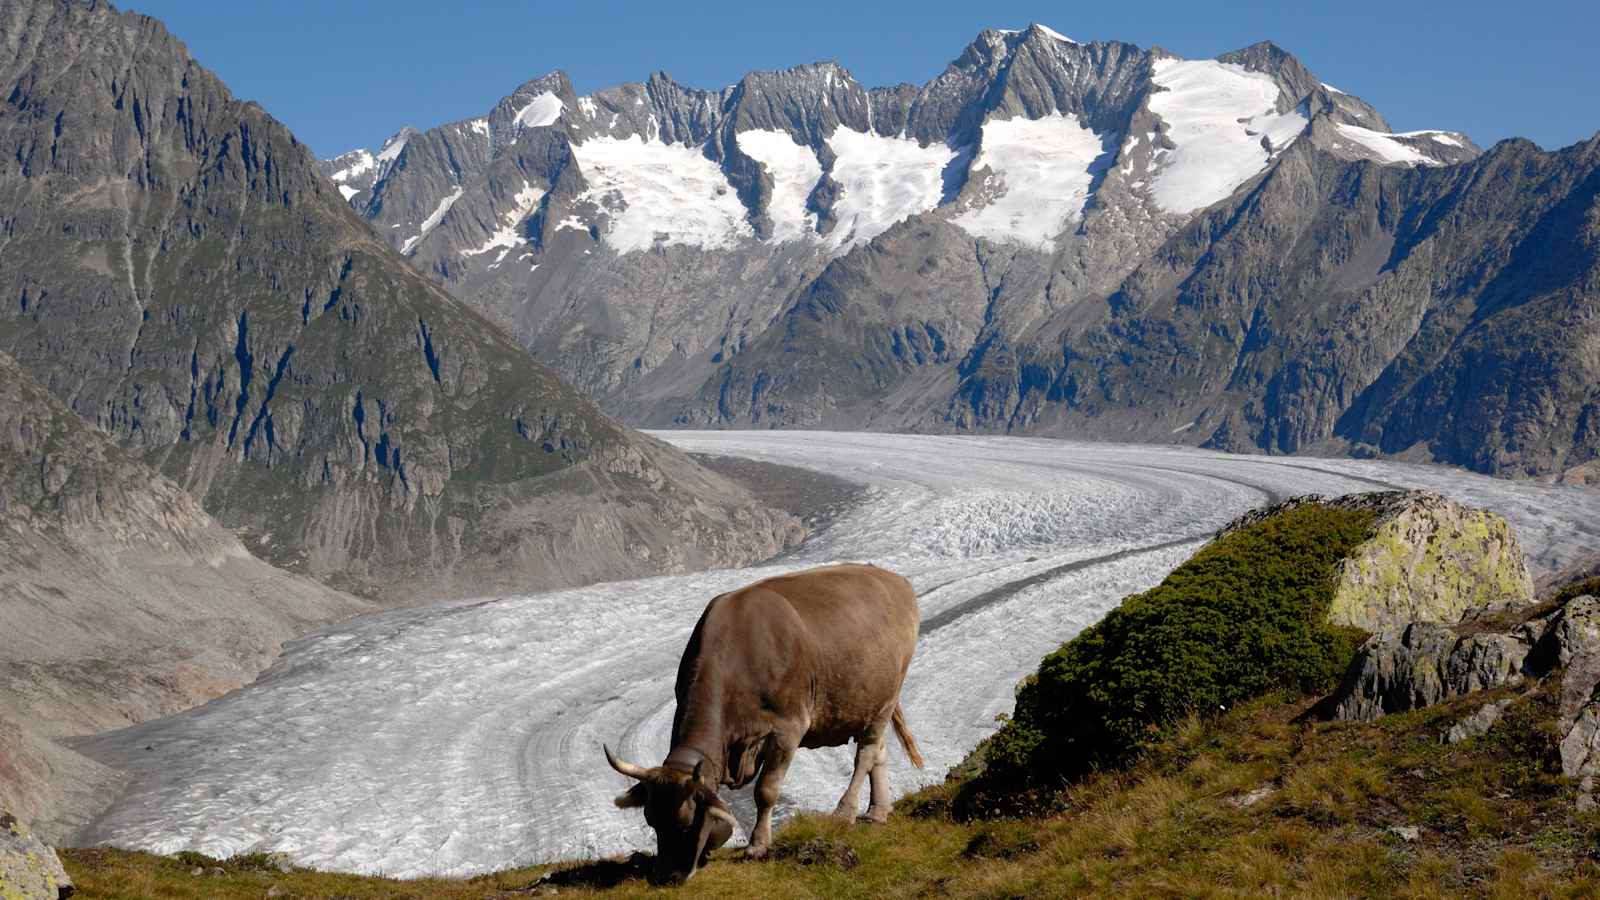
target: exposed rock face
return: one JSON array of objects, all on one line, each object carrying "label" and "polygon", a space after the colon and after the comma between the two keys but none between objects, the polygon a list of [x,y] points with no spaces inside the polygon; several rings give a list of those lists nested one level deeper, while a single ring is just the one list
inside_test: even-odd
[{"label": "exposed rock face", "polygon": [[1372,497],[1382,510],[1370,538],[1340,565],[1330,617],[1336,622],[1372,632],[1420,621],[1455,623],[1470,610],[1526,605],[1534,600],[1534,584],[1515,534],[1503,518],[1486,510],[1468,508],[1437,495],[1417,491]]},{"label": "exposed rock face", "polygon": [[1452,697],[1520,681],[1530,644],[1519,635],[1489,634],[1457,635],[1450,626],[1438,623],[1420,622],[1376,634],[1363,645],[1339,693],[1334,715],[1341,720],[1372,721],[1386,714],[1424,707]]},{"label": "exposed rock face", "polygon": [[1510,703],[1507,699],[1485,705],[1464,719],[1452,726],[1446,736],[1446,741],[1452,745],[1487,733],[1499,720]]},{"label": "exposed rock face", "polygon": [[54,841],[60,839],[114,794],[119,776],[56,743],[63,738],[116,728],[193,706],[249,681],[272,660],[282,643],[316,625],[372,609],[370,603],[274,568],[254,557],[177,485],[130,457],[107,435],[72,413],[0,352],[0,635],[0,800]]},{"label": "exposed rock face", "polygon": [[54,851],[43,843],[13,815],[0,806],[0,896],[7,900],[56,900],[74,895],[74,887]]},{"label": "exposed rock face", "polygon": [[1482,472],[1587,476],[1600,451],[1600,363],[1590,349],[1600,325],[1599,139],[1547,154],[1525,141],[1507,141],[1482,154],[1464,135],[1434,131],[1393,134],[1377,109],[1320,81],[1288,53],[1265,42],[1213,60],[1189,60],[1119,42],[1078,43],[1037,25],[1020,32],[985,31],[928,84],[866,89],[833,63],[752,74],[721,92],[685,88],[663,75],[580,97],[560,72],[525,84],[484,115],[421,132],[402,130],[376,154],[360,150],[323,165],[377,232],[473,306],[509,325],[532,352],[625,419],[659,425],[819,427],[1006,432],[1190,443],[1231,450],[1388,454],[1458,463]]},{"label": "exposed rock face", "polygon": [[264,559],[386,601],[569,585],[581,581],[744,563],[769,555],[799,537],[797,525],[669,448],[616,425],[496,328],[414,271],[357,217],[292,134],[253,103],[238,101],[157,22],[98,3],[25,0],[0,7],[0,142],[8,148],[0,167],[0,345],[54,395],[188,491]]},{"label": "exposed rock face", "polygon": [[[1437,623],[1417,623],[1375,634],[1362,648],[1334,699],[1336,718],[1369,721],[1391,713],[1424,707],[1454,697],[1531,678],[1561,677],[1557,728],[1563,773],[1580,782],[1579,809],[1593,809],[1600,776],[1600,598],[1585,594],[1565,602],[1552,612],[1497,630],[1454,629]],[[1489,731],[1507,704],[1503,702],[1487,705],[1454,726],[1446,736],[1451,743]]]}]

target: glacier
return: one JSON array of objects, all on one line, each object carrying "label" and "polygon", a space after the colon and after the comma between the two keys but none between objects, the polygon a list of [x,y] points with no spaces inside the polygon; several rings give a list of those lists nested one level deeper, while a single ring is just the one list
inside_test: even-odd
[{"label": "glacier", "polygon": [[[929,764],[913,770],[896,747],[889,753],[897,793],[937,781],[1012,708],[1014,686],[1048,652],[1102,616],[1126,594],[1152,586],[1232,516],[1293,494],[1421,487],[1500,512],[1517,528],[1536,573],[1557,569],[1597,544],[1593,490],[1499,480],[1450,469],[1372,461],[1227,455],[1181,447],[1097,444],[1038,439],[801,432],[670,432],[654,435],[690,452],[732,455],[827,472],[866,485],[864,499],[793,553],[763,566],[600,584],[542,594],[447,602],[359,618],[295,641],[254,684],[186,713],[80,741],[78,749],[131,774],[127,791],[76,840],[170,853],[189,848],[220,857],[247,851],[284,851],[300,866],[397,876],[464,876],[511,866],[653,848],[653,836],[637,811],[617,810],[610,799],[629,785],[601,757],[602,741],[642,764],[658,762],[668,749],[676,664],[692,627],[710,597],[768,575],[834,561],[871,561],[904,573],[915,583],[924,612],[923,633],[902,697],[908,720]],[[784,785],[780,816],[798,809],[830,810],[849,778],[851,760],[846,748],[799,753]],[[753,817],[747,789],[729,796],[746,827]]]}]

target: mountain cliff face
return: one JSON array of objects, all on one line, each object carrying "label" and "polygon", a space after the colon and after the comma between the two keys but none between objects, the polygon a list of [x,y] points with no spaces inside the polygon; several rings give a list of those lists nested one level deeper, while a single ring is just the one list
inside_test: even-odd
[{"label": "mountain cliff face", "polygon": [[1436,130],[1396,134],[1373,107],[1324,83],[1271,43],[1202,61],[1120,43],[1079,43],[1038,25],[1019,32],[985,31],[930,83],[866,89],[831,62],[750,75],[720,92],[683,88],[664,75],[579,97],[561,72],[522,85],[485,116],[394,136],[379,152],[355,151],[322,166],[375,231],[466,302],[511,328],[530,350],[624,419],[651,424],[993,431],[1187,442],[1239,451],[1329,450],[1408,455],[1508,474],[1556,473],[1595,459],[1594,142],[1550,154],[1516,141],[1484,154],[1464,135]]},{"label": "mountain cliff face", "polygon": [[520,590],[757,559],[796,539],[799,526],[671,449],[614,423],[494,326],[418,274],[364,225],[290,132],[252,103],[238,101],[157,22],[98,3],[36,1],[0,7],[0,298],[0,347],[59,399],[184,488],[266,560],[387,601]]},{"label": "mountain cliff face", "polygon": [[56,743],[58,739],[121,727],[193,706],[246,683],[270,662],[282,643],[319,624],[373,609],[370,603],[269,566],[253,556],[184,490],[128,455],[106,434],[72,413],[7,356],[0,352],[0,634],[0,803],[31,820],[51,839],[61,838],[114,794],[117,775]]}]

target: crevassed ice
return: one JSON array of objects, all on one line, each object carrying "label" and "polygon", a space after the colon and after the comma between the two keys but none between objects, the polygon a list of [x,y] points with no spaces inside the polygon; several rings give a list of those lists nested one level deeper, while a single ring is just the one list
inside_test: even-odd
[{"label": "crevassed ice", "polygon": [[822,175],[821,165],[811,147],[798,144],[787,132],[763,129],[739,132],[736,139],[739,147],[744,153],[762,164],[774,184],[767,211],[773,226],[771,240],[788,241],[815,234],[816,216],[806,208],[807,201]]},{"label": "crevassed ice", "polygon": [[1442,165],[1442,161],[1434,159],[1395,139],[1401,137],[1429,136],[1439,142],[1459,146],[1453,139],[1439,141],[1434,132],[1414,132],[1403,134],[1388,134],[1340,122],[1336,127],[1341,135],[1359,144],[1377,156],[1380,161],[1386,164],[1421,165]]},{"label": "crevassed ice", "polygon": [[523,241],[518,227],[525,218],[538,207],[546,192],[525,180],[522,188],[513,197],[513,206],[502,215],[500,227],[490,235],[484,244],[476,248],[462,250],[460,255],[467,256],[480,255],[498,247],[503,251],[491,266],[497,265],[504,256],[504,252],[518,245]]},{"label": "crevassed ice", "polygon": [[837,221],[828,241],[837,249],[847,249],[872,239],[900,220],[933,209],[943,197],[943,175],[945,167],[956,157],[957,151],[940,142],[923,147],[914,140],[860,132],[841,126],[827,140],[836,157],[831,176],[843,188],[832,210]]},{"label": "crevassed ice", "polygon": [[456,201],[463,195],[464,188],[458,184],[450,194],[441,199],[434,211],[422,222],[418,233],[404,241],[401,250],[402,254],[409,253],[413,247],[435,227],[436,227]]},{"label": "crevassed ice", "polygon": [[546,92],[538,95],[516,113],[514,121],[524,127],[542,127],[554,123],[560,116],[564,108],[562,101],[552,93]]},{"label": "crevassed ice", "polygon": [[981,151],[970,166],[974,174],[988,168],[979,189],[995,195],[951,219],[954,223],[975,236],[1053,250],[1055,236],[1080,219],[1104,148],[1101,137],[1080,123],[1075,116],[1058,112],[1039,119],[1016,118],[985,123],[982,128]]},{"label": "crevassed ice", "polygon": [[594,201],[609,212],[610,224],[602,239],[619,253],[648,249],[656,245],[688,245],[708,249],[725,249],[752,235],[743,206],[718,165],[705,157],[698,147],[645,140],[637,135],[622,139],[606,136],[589,139],[573,148],[590,187],[580,198]]},{"label": "crevassed ice", "polygon": [[1289,145],[1310,120],[1298,109],[1281,115],[1274,111],[1280,92],[1271,76],[1212,60],[1187,61],[1168,58],[1155,62],[1153,82],[1166,89],[1150,95],[1149,108],[1169,125],[1167,134],[1177,149],[1158,155],[1158,173],[1152,183],[1152,197],[1164,210],[1182,214],[1201,209],[1229,196],[1240,184],[1261,172],[1273,155],[1260,143],[1265,133],[1276,152]]}]

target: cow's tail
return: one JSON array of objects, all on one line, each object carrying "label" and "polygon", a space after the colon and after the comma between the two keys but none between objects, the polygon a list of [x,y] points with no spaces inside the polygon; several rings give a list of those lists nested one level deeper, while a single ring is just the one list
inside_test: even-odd
[{"label": "cow's tail", "polygon": [[919,769],[924,768],[924,760],[905,720],[901,706],[897,703],[892,716],[892,724],[897,737],[910,761]]}]

